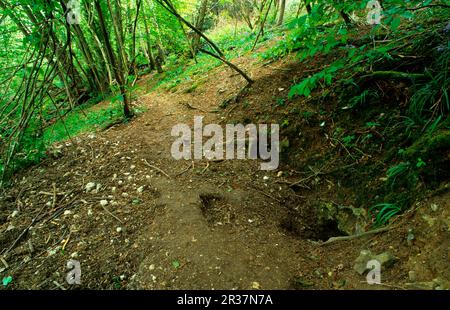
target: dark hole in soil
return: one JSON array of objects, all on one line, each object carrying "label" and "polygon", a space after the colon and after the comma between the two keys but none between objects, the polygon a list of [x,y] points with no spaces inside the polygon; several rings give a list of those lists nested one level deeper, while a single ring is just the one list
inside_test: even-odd
[{"label": "dark hole in soil", "polygon": [[218,195],[212,194],[201,194],[200,196],[201,204],[200,208],[203,215],[206,219],[209,224],[216,224],[220,222],[223,224],[230,224],[234,217],[234,216],[231,212],[231,206],[227,204],[224,198]]},{"label": "dark hole in soil", "polygon": [[298,216],[289,215],[281,221],[280,226],[291,235],[303,239],[308,239],[316,241],[325,241],[332,237],[343,236],[348,235],[339,230],[337,221],[331,220],[325,221],[321,221],[317,219],[312,220],[308,218],[302,218]]}]

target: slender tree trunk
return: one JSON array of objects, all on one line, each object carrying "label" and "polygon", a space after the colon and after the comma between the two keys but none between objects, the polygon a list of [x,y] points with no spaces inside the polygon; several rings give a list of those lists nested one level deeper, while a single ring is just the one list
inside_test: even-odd
[{"label": "slender tree trunk", "polygon": [[149,29],[147,21],[147,20],[144,16],[144,26],[146,34],[146,38],[147,52],[148,59],[150,66],[150,68],[152,71],[156,69],[155,59],[154,58],[152,49],[151,38]]},{"label": "slender tree trunk", "polygon": [[[195,27],[201,31],[203,32],[203,30],[204,22],[207,10],[208,2],[208,0],[202,0],[200,9],[196,19]],[[200,35],[196,33],[193,39],[192,48],[195,54],[196,54],[197,51],[200,43]]]},{"label": "slender tree trunk", "polygon": [[286,0],[281,0],[280,5],[280,10],[279,17],[277,25],[280,26],[283,24],[284,20],[285,11],[286,5]]},{"label": "slender tree trunk", "polygon": [[133,71],[133,75],[137,73],[136,62],[136,32],[140,10],[142,2],[142,0],[136,0],[136,15],[134,20],[133,29],[132,41],[131,56],[130,54],[131,62],[131,67]]},{"label": "slender tree trunk", "polygon": [[[124,114],[127,119],[133,116],[133,113],[129,105],[126,89],[125,73],[123,66],[118,66],[115,55],[111,44],[109,35],[106,28],[105,20],[101,6],[100,0],[94,0],[95,7],[98,15],[99,23],[104,40],[104,42],[109,60],[112,66],[115,77],[119,86],[120,93],[122,97],[123,101]],[[123,52],[119,50],[124,46],[119,44],[118,59]]]}]

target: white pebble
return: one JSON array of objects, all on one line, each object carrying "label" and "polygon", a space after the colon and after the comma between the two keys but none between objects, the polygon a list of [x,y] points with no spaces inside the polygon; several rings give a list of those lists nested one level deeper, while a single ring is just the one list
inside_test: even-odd
[{"label": "white pebble", "polygon": [[92,190],[96,187],[96,184],[93,182],[91,182],[87,184],[85,188],[86,190],[86,192],[90,192]]}]

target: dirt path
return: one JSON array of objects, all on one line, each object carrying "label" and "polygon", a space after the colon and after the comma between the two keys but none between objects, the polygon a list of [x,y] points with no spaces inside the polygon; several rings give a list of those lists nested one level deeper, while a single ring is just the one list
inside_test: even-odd
[{"label": "dirt path", "polygon": [[[218,114],[202,112],[216,109],[221,99],[214,88],[222,85],[207,85],[203,94],[170,95],[158,93],[145,96],[140,100],[147,105],[149,111],[126,132],[126,139],[142,139],[142,157],[147,157],[152,164],[162,169],[173,178],[170,179],[162,174],[151,179],[152,186],[157,187],[161,197],[155,203],[164,206],[164,212],[148,229],[148,253],[139,267],[139,271],[132,286],[139,288],[186,288],[243,289],[264,287],[281,289],[290,287],[291,274],[296,266],[286,263],[286,258],[294,255],[296,251],[296,240],[287,236],[278,223],[285,212],[278,202],[269,199],[263,194],[272,191],[280,191],[280,187],[264,181],[264,176],[274,178],[274,173],[261,173],[258,169],[258,163],[252,161],[209,163],[205,160],[193,163],[194,167],[186,170],[192,162],[178,162],[171,158],[170,149],[174,139],[170,134],[172,126],[181,123],[192,125],[195,116],[203,116],[205,124],[222,122]],[[239,76],[233,79],[239,81]],[[186,103],[197,109],[192,109]],[[180,267],[173,267],[179,263]]]},{"label": "dirt path", "polygon": [[[295,224],[303,230],[311,230],[316,219],[308,207],[312,201],[327,197],[325,192],[311,192],[308,197],[301,197],[280,181],[279,171],[261,172],[257,161],[175,161],[169,151],[174,140],[170,131],[175,124],[186,123],[192,127],[194,116],[204,116],[204,124],[230,122],[230,108],[211,114],[221,103],[235,95],[244,86],[241,78],[220,67],[201,78],[207,81],[193,92],[154,92],[141,96],[137,103],[148,110],[128,124],[118,125],[104,132],[73,139],[55,149],[54,157],[16,176],[13,187],[2,196],[0,225],[2,252],[9,266],[1,271],[1,275],[11,274],[13,278],[11,288],[36,289],[42,288],[53,289],[65,286],[66,264],[69,259],[79,260],[82,270],[82,288],[119,289],[213,289],[372,288],[353,269],[353,263],[361,249],[371,248],[376,253],[388,248],[404,262],[384,275],[388,282],[398,285],[407,281],[408,271],[415,266],[413,259],[428,251],[425,245],[411,251],[404,241],[409,225],[383,234],[322,247],[292,232],[292,208],[302,215]],[[279,62],[265,68],[254,58],[240,58],[238,63],[252,73],[256,80],[253,93],[248,99],[249,109],[257,108],[252,100],[259,94],[263,100],[286,90],[286,83],[302,69],[288,62]],[[446,268],[445,258],[442,263],[431,262],[419,270],[428,279]],[[441,218],[448,218],[448,199],[439,198]],[[142,88],[152,88],[151,79],[140,82]],[[407,215],[401,221],[409,223],[415,215]],[[432,230],[438,232],[446,222],[440,222]],[[435,239],[436,244],[446,239],[444,234]],[[420,227],[428,224],[419,220],[413,225]],[[417,234],[417,240],[425,240],[426,235]]]}]

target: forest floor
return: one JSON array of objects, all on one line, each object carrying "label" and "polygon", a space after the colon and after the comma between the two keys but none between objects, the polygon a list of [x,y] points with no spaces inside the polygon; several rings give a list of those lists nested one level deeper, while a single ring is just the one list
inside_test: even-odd
[{"label": "forest floor", "polygon": [[[274,96],[288,92],[293,77],[310,69],[290,57],[267,65],[257,58],[244,56],[233,61],[251,73],[256,82],[245,96],[245,101],[220,109],[220,105],[237,94],[245,84],[241,77],[222,66],[209,72],[195,90],[190,82],[179,86],[177,91],[151,90],[154,85],[152,75],[139,80],[140,94],[135,103],[147,110],[127,124],[116,125],[104,131],[80,136],[54,146],[50,157],[38,165],[18,173],[14,178],[12,187],[2,194],[0,208],[0,240],[4,261],[0,263],[1,277],[12,276],[12,281],[8,287],[14,289],[357,289],[448,288],[449,237],[450,225],[450,194],[447,190],[416,203],[414,207],[395,220],[388,231],[324,245],[320,242],[341,234],[333,225],[316,228],[317,214],[311,210],[312,202],[330,202],[342,201],[336,180],[323,173],[317,173],[310,178],[314,184],[305,184],[301,191],[293,190],[291,184],[305,176],[299,175],[284,157],[279,170],[270,172],[260,171],[258,161],[240,160],[216,162],[200,161],[175,161],[170,151],[175,138],[170,135],[173,125],[185,123],[192,127],[194,116],[204,116],[204,123],[232,123],[246,117],[252,120],[258,111],[264,112]],[[382,285],[368,285],[365,276],[354,271],[354,265],[362,250],[369,250],[374,254],[389,252],[395,257],[390,267],[382,267]],[[312,127],[302,134],[314,142],[303,156],[311,158],[330,146],[324,134]],[[81,286],[66,284],[67,262],[70,258],[79,261],[82,269]],[[412,233],[415,240],[406,241]]]}]

